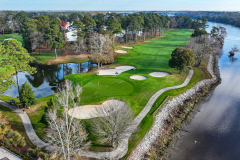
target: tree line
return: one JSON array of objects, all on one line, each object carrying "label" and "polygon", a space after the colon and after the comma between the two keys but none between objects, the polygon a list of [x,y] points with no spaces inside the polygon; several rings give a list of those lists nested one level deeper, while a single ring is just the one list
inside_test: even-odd
[{"label": "tree line", "polygon": [[[97,63],[99,68],[102,64],[113,63],[114,61],[114,57],[113,55],[115,43],[125,43],[129,42],[130,45],[139,41],[140,40],[144,41],[147,39],[156,37],[157,35],[161,35],[167,28],[201,28],[202,25],[206,25],[207,19],[193,20],[188,16],[181,16],[171,17],[155,14],[157,13],[146,13],[140,12],[139,14],[135,13],[124,16],[123,14],[111,13],[95,13],[93,14],[85,12],[73,12],[64,14],[60,11],[58,16],[56,12],[47,12],[41,15],[41,11],[36,14],[30,14],[30,12],[0,12],[0,14],[2,21],[0,19],[0,26],[7,26],[22,35],[24,43],[24,46],[28,52],[33,52],[39,49],[39,54],[41,54],[40,48],[46,46],[55,51],[55,57],[57,60],[57,49],[62,49],[65,54],[73,53],[78,54],[86,53],[90,54],[89,58],[92,63]],[[70,45],[66,35],[67,30],[66,26],[68,20],[73,24],[74,34],[77,40],[74,45]],[[1,27],[2,33],[4,33],[4,27]]]},{"label": "tree line", "polygon": [[204,11],[183,11],[176,13],[181,15],[183,15],[182,14],[190,16],[192,18],[206,18],[210,21],[220,23],[228,24],[233,25],[239,27],[240,27],[240,13],[238,12],[222,12]]},{"label": "tree line", "polygon": [[187,43],[186,48],[181,47],[177,47],[172,53],[171,55],[171,59],[169,61],[169,67],[174,68],[181,71],[179,72],[182,73],[182,70],[195,65],[196,67],[200,67],[202,61],[207,60],[211,54],[216,54],[220,53],[221,50],[225,39],[227,35],[226,28],[223,27],[219,25],[220,26],[215,26],[214,25],[209,35],[206,31],[205,28],[199,29],[195,29],[193,34],[192,34],[189,42]]}]

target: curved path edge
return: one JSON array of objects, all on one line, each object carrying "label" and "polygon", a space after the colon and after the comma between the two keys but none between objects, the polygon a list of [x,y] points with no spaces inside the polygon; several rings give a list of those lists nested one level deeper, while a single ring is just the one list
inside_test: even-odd
[{"label": "curved path edge", "polygon": [[191,79],[193,75],[194,72],[191,68],[187,77],[184,82],[180,85],[171,87],[167,87],[160,90],[153,95],[150,99],[147,104],[144,108],[140,113],[128,127],[121,137],[121,140],[118,146],[114,151],[110,152],[103,152],[85,151],[84,150],[83,155],[89,157],[100,159],[112,159],[121,158],[126,155],[126,154],[128,150],[128,141],[132,133],[133,133],[150,110],[157,99],[161,94],[169,90],[174,89],[181,88],[187,86]]},{"label": "curved path edge", "polygon": [[173,98],[172,100],[167,101],[167,102],[158,113],[155,117],[154,123],[150,130],[147,132],[142,140],[137,146],[137,147],[133,149],[129,157],[127,158],[130,160],[137,160],[144,159],[144,156],[147,151],[151,148],[151,146],[155,141],[162,131],[165,119],[167,118],[172,111],[174,109],[180,104],[186,100],[186,99],[190,98],[198,92],[202,87],[216,83],[218,81],[218,77],[215,75],[213,66],[214,68],[215,59],[217,62],[217,56],[213,56],[211,55],[209,59],[207,69],[210,74],[211,74],[212,78],[203,80],[196,83],[194,86],[178,96]]},{"label": "curved path edge", "polygon": [[46,143],[39,138],[36,133],[33,127],[30,119],[26,112],[23,112],[23,110],[19,109],[18,108],[7,103],[1,100],[0,101],[0,105],[4,106],[12,110],[17,113],[20,117],[22,121],[28,137],[29,137],[29,140],[36,146],[45,150],[52,150],[53,148],[54,147],[47,143]]},{"label": "curved path edge", "polygon": [[[114,151],[110,152],[101,152],[87,151],[83,151],[83,156],[85,156],[100,159],[110,159],[121,158],[126,155],[126,154],[128,150],[128,142],[129,138],[150,110],[152,106],[159,96],[166,91],[173,89],[181,88],[187,86],[191,79],[193,75],[194,72],[191,68],[187,77],[184,82],[180,85],[171,87],[167,87],[160,90],[153,95],[150,99],[145,107],[129,126],[123,134],[120,142],[118,146]],[[30,119],[27,113],[23,113],[23,111],[1,100],[0,99],[0,104],[12,110],[18,114],[22,120],[23,123],[27,134],[31,142],[38,147],[43,149],[46,150],[53,150],[53,146],[41,140],[36,134],[35,130],[34,130]]]}]

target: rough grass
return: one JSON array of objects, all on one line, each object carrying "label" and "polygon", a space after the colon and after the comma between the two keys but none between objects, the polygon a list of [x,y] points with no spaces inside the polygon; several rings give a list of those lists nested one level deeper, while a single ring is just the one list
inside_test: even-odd
[{"label": "rough grass", "polygon": [[45,105],[46,107],[48,100],[49,102],[49,99],[53,97],[53,95],[49,95],[51,96],[44,97],[37,99],[37,104],[30,107],[32,108],[28,109],[25,109],[29,116],[32,123],[33,127],[36,132],[37,135],[42,139],[44,139],[46,134],[46,128],[47,128],[46,124],[42,123],[41,120],[44,113]]},{"label": "rough grass", "polygon": [[25,136],[26,143],[28,147],[30,147],[34,148],[36,147],[32,144],[27,135],[21,119],[15,112],[8,108],[1,105],[0,106],[0,110],[4,116],[7,121],[8,121],[11,126],[12,129],[18,131],[24,138]]},{"label": "rough grass", "polygon": [[31,56],[35,58],[35,60],[34,61],[40,64],[48,64],[46,63],[51,62],[51,64],[55,64],[70,63],[81,63],[89,61],[90,60],[86,57],[84,57],[78,58],[69,56],[67,57],[66,58],[65,54],[64,54],[62,49],[57,49],[58,60],[60,61],[54,61],[55,59],[55,51],[53,50],[47,50],[41,51],[41,53],[40,55],[37,49],[35,53],[31,53]]}]

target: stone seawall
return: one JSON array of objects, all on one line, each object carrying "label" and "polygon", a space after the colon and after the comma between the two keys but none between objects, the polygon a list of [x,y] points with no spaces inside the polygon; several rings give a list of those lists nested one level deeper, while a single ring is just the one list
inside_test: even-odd
[{"label": "stone seawall", "polygon": [[214,64],[216,59],[217,61],[217,57],[211,55],[209,59],[207,69],[210,74],[211,74],[212,78],[210,79],[206,79],[196,83],[192,88],[183,93],[177,97],[175,97],[167,102],[155,117],[155,122],[154,124],[144,137],[138,146],[133,150],[128,158],[130,160],[138,160],[143,159],[145,153],[149,150],[151,146],[157,138],[157,137],[161,132],[162,131],[165,119],[167,119],[169,115],[178,105],[182,103],[187,99],[191,98],[198,91],[203,87],[207,85],[210,85],[215,83],[218,81],[218,77],[215,75],[214,70]]}]

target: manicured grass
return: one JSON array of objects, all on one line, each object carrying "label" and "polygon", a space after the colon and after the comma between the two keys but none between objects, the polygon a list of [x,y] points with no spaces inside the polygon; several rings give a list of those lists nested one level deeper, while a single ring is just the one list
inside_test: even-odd
[{"label": "manicured grass", "polygon": [[131,138],[130,139],[128,147],[129,147],[128,153],[126,155],[123,159],[127,159],[126,158],[130,153],[141,141],[144,136],[150,128],[152,125],[154,120],[154,116],[153,114],[156,109],[167,96],[172,97],[176,96],[189,89],[194,86],[197,82],[202,80],[205,79],[210,78],[210,74],[207,72],[206,68],[193,68],[194,70],[194,74],[191,80],[187,86],[182,88],[171,90],[164,92],[156,101],[156,102],[158,105],[152,107],[152,108],[145,118],[142,121],[139,126],[139,128],[141,128],[140,132],[132,134],[131,137],[138,137],[137,139]]},{"label": "manicured grass", "polygon": [[[179,72],[168,67],[168,63],[172,50],[179,46],[185,46],[187,41],[189,40],[191,34],[190,30],[182,29],[184,30],[178,30],[168,31],[168,34],[161,38],[150,43],[140,44],[133,45],[134,49],[128,49],[129,53],[127,54],[119,54],[116,58],[116,62],[114,65],[118,64],[123,65],[131,65],[136,67],[136,70],[132,70],[124,72],[120,75],[116,76],[99,76],[95,73],[90,73],[74,74],[66,76],[65,78],[76,82],[82,83],[83,87],[91,81],[97,79],[99,80],[107,78],[112,77],[123,80],[130,83],[133,87],[133,91],[129,94],[123,95],[114,95],[110,94],[102,96],[102,95],[97,97],[93,94],[85,89],[82,96],[82,102],[80,103],[86,104],[90,102],[93,103],[97,103],[105,100],[109,98],[118,98],[125,101],[130,104],[133,110],[135,110],[137,115],[142,109],[153,94],[162,88],[173,86],[180,84],[186,79],[187,73],[179,74],[175,74]],[[155,71],[164,71],[172,73],[172,75],[166,77],[158,78],[149,76],[149,73]],[[137,74],[143,75],[148,78],[143,81],[130,80],[129,76]],[[115,90],[115,86],[112,86],[111,90]],[[94,90],[97,92],[97,88]]]},{"label": "manicured grass", "polygon": [[14,34],[8,34],[0,35],[0,42],[1,42],[5,41],[3,40],[9,38],[13,38],[21,42],[23,45],[24,47],[24,45],[23,41],[22,36],[17,33],[12,33]]},{"label": "manicured grass", "polygon": [[[116,98],[127,102],[135,112],[137,116],[145,106],[150,98],[154,94],[159,90],[163,88],[182,84],[188,74],[188,70],[182,74],[178,74],[178,71],[168,67],[168,63],[172,51],[178,46],[185,46],[188,40],[190,39],[191,31],[187,29],[182,29],[178,30],[167,31],[165,36],[150,43],[139,44],[133,45],[134,49],[122,49],[130,52],[127,54],[118,54],[113,65],[131,65],[136,67],[136,70],[131,70],[116,76],[99,76],[95,73],[90,72],[86,73],[68,75],[65,78],[81,84],[83,87],[83,92],[81,98],[81,105],[87,104],[100,103],[110,98]],[[183,88],[175,90],[171,90],[166,92],[160,96],[151,110],[143,120],[140,125],[140,132],[133,134],[131,139],[129,142],[129,153],[141,140],[151,126],[154,119],[152,114],[163,100],[168,96],[175,96],[190,88],[198,81],[209,77],[209,76],[205,69],[198,68],[194,68],[195,73],[189,85]],[[27,111],[33,124],[33,126],[40,138],[44,137],[46,126],[40,122],[41,119],[44,112],[44,107],[51,96],[38,99],[38,104],[31,107],[31,109]],[[89,136],[93,143],[92,150],[105,150],[104,147],[100,149],[95,137],[91,132],[90,125],[91,120],[82,120],[85,124],[90,135]],[[149,76],[149,73],[155,71],[163,71],[171,73],[171,75],[166,77],[158,78]],[[45,63],[47,58],[55,55],[53,51],[46,51],[47,53],[43,53],[43,59],[40,54],[38,60]],[[133,80],[128,77],[135,74],[147,76],[147,80],[142,81]],[[116,46],[117,49],[121,47],[120,46]],[[34,55],[36,59],[38,55]]]},{"label": "manicured grass", "polygon": [[[136,67],[136,70],[132,71],[132,70],[125,72],[120,75],[116,76],[99,76],[95,73],[89,73],[68,75],[64,78],[77,82],[78,82],[83,84],[83,88],[87,85],[92,81],[104,79],[111,77],[113,77],[116,79],[120,79],[130,83],[133,87],[133,91],[129,94],[123,95],[114,95],[110,94],[105,96],[100,95],[96,97],[93,92],[83,91],[82,99],[81,104],[98,103],[103,101],[109,98],[117,98],[121,100],[126,101],[136,113],[138,115],[151,97],[155,93],[159,90],[166,87],[172,86],[179,85],[183,83],[188,73],[188,71],[178,75],[178,71],[168,67],[168,62],[170,58],[171,52],[178,46],[185,46],[190,37],[191,33],[190,30],[183,29],[181,30],[176,30],[168,31],[166,35],[163,37],[150,43],[140,44],[133,45],[134,49],[124,49],[130,52],[127,54],[117,54],[115,66],[116,64],[123,65],[131,65]],[[141,131],[133,135],[133,137],[139,137],[134,139],[129,142],[129,146],[130,150],[140,142],[142,138],[149,129],[153,122],[153,118],[151,112],[155,111],[156,107],[161,103],[168,94],[163,94],[156,102],[151,111],[144,119],[140,125]],[[155,71],[163,71],[171,73],[171,75],[166,77],[158,78],[149,76],[149,73]],[[137,75],[135,74],[147,76],[147,79],[143,81],[139,81],[128,79],[132,75]],[[90,133],[90,137],[97,149],[97,144],[94,140],[94,137],[91,133],[90,124],[90,120],[83,120],[87,125],[87,129]],[[169,92],[173,96],[177,95],[187,89],[185,88],[177,91],[173,91]],[[193,77],[198,77],[199,69],[195,69],[196,71]],[[204,79],[205,77],[201,75],[197,80],[193,82],[194,84],[200,79]],[[97,87],[92,87],[95,88],[95,92],[99,92]],[[120,49],[120,46],[116,46],[116,49]],[[115,87],[112,87],[111,90],[115,90]],[[188,88],[189,88],[193,85],[189,85]]]},{"label": "manicured grass", "polygon": [[12,129],[17,131],[24,137],[25,137],[26,142],[29,147],[35,148],[36,147],[32,144],[27,135],[21,119],[15,112],[8,108],[1,105],[0,106],[0,110],[4,116],[5,118],[9,123],[10,124]]},{"label": "manicured grass", "polygon": [[108,77],[109,78],[102,78],[93,80],[89,82],[83,87],[82,100],[82,101],[86,102],[91,103],[93,98],[97,101],[101,100],[104,97],[109,97],[109,95],[116,96],[129,95],[133,90],[133,86],[131,85],[132,84],[121,79],[116,78],[112,78]]}]

